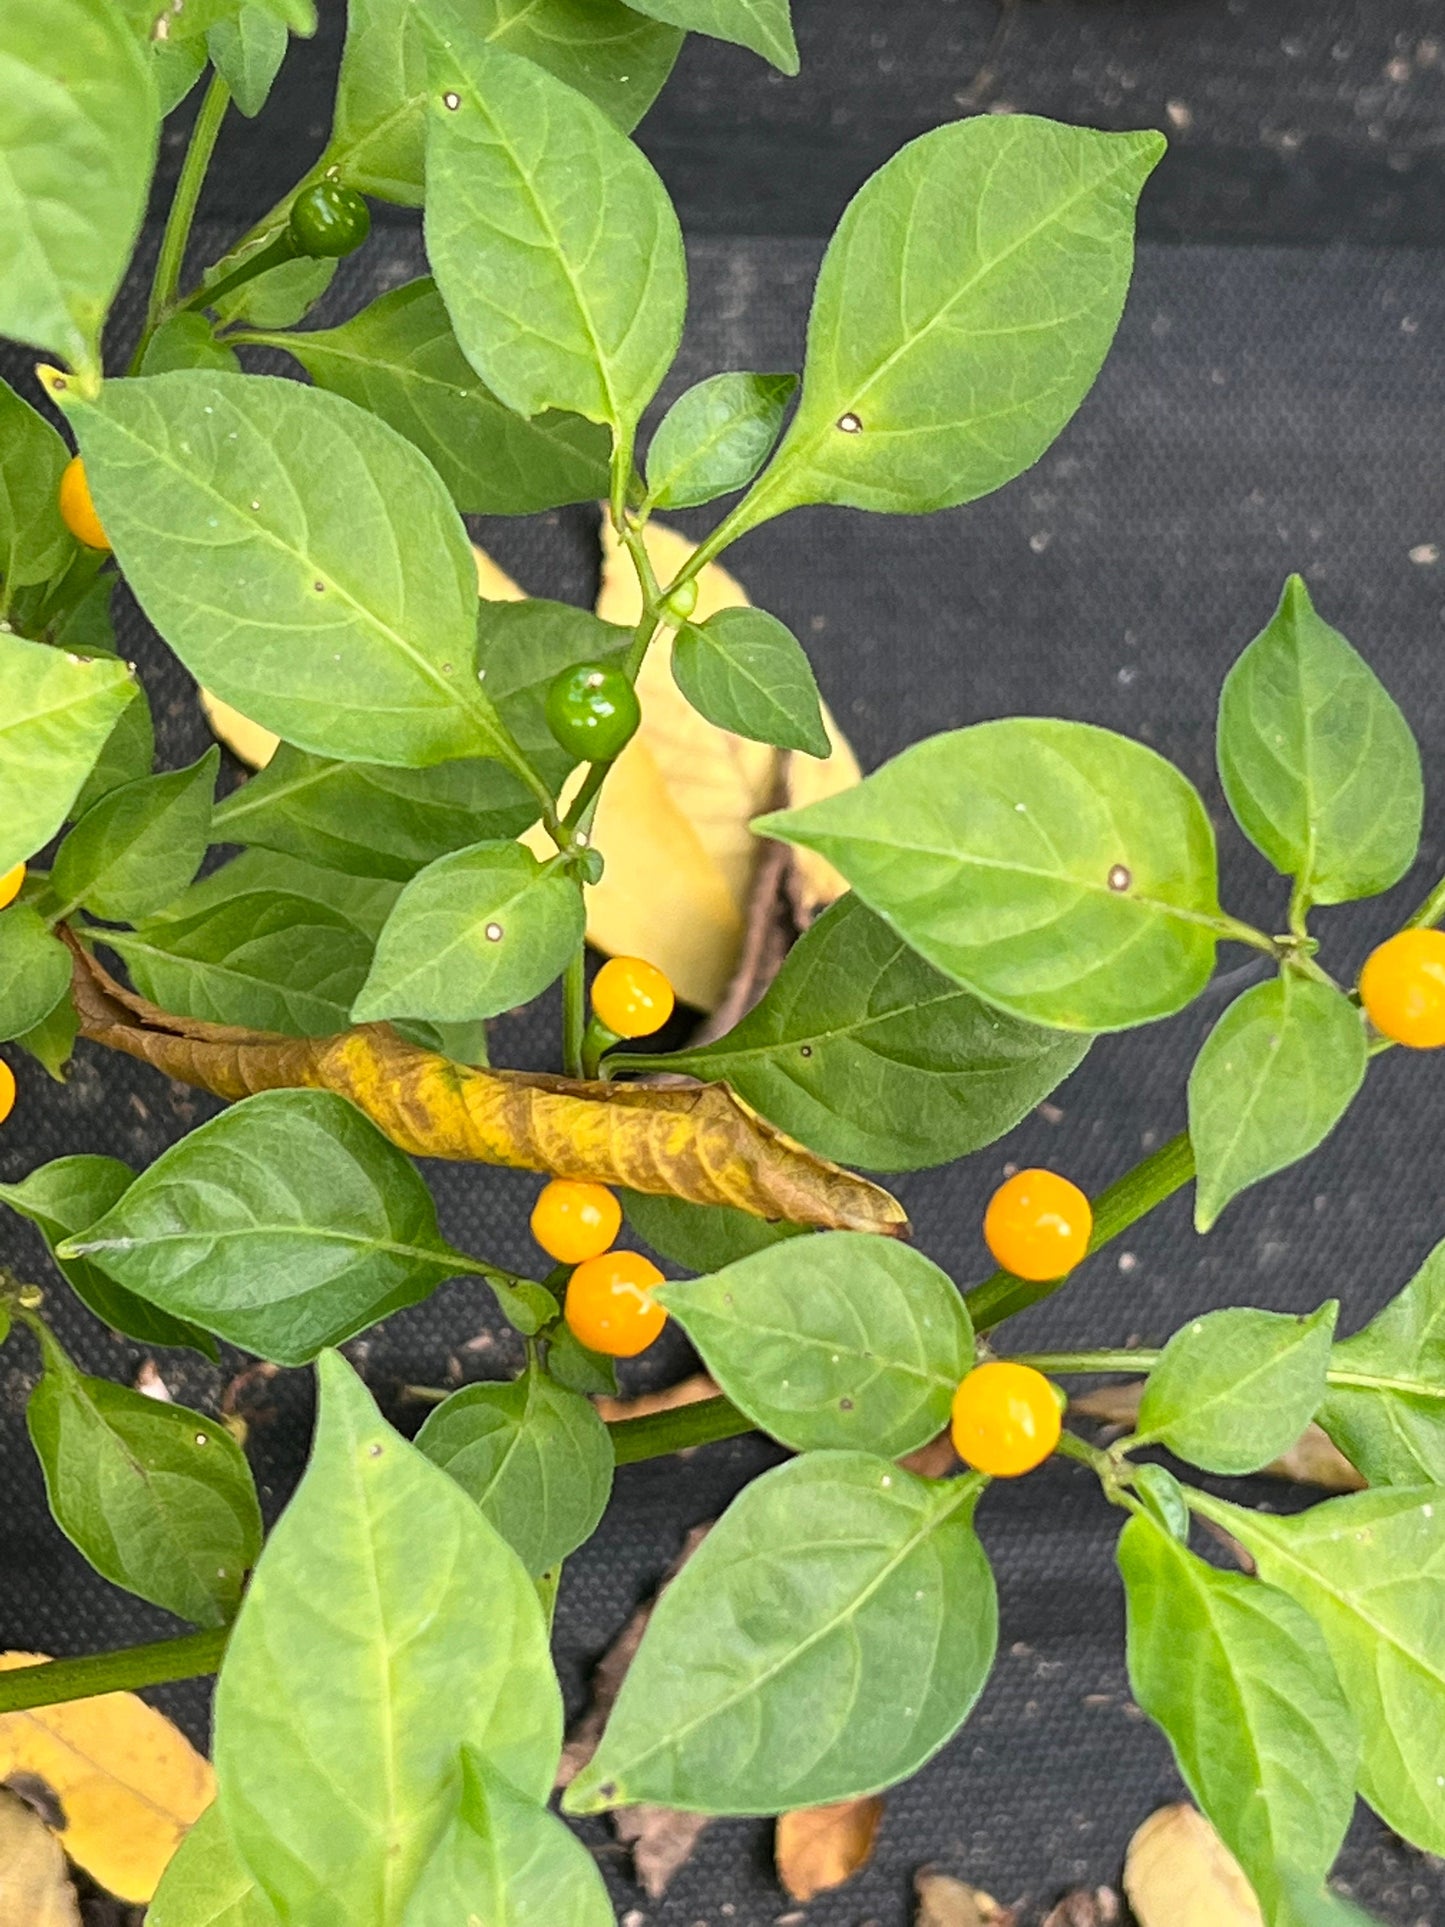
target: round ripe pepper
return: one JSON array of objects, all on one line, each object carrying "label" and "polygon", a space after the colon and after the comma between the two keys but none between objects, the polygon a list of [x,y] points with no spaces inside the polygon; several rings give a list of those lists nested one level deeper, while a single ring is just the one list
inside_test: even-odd
[{"label": "round ripe pepper", "polygon": [[15,1105],[17,1088],[13,1071],[5,1060],[0,1059],[0,1123],[4,1122],[10,1115]]},{"label": "round ripe pepper", "polygon": [[1072,1182],[1048,1170],[1032,1168],[1017,1173],[996,1190],[987,1208],[984,1224],[985,1242],[1000,1267],[1018,1277],[1038,1283],[1062,1278],[1086,1256],[1093,1225],[1092,1209],[1086,1195]]},{"label": "round ripe pepper", "polygon": [[623,670],[615,664],[590,662],[577,664],[559,673],[550,684],[546,700],[547,723],[555,740],[577,759],[607,764],[616,758],[637,730],[642,717],[636,692]]},{"label": "round ripe pepper", "polygon": [[952,1401],[951,1434],[955,1449],[966,1464],[993,1477],[1017,1477],[1032,1470],[1052,1453],[1063,1429],[1060,1405],[1053,1382],[1031,1367],[1009,1361],[993,1361],[975,1368],[959,1385]]},{"label": "round ripe pepper", "polygon": [[362,246],[370,233],[371,219],[367,203],[360,194],[334,180],[323,178],[304,187],[296,196],[291,207],[288,224],[291,239],[298,254],[313,257],[338,258],[348,255]]},{"label": "round ripe pepper", "polygon": [[663,972],[645,960],[631,957],[614,957],[602,966],[592,984],[592,1006],[599,1022],[618,1037],[635,1038],[652,1034],[668,1021],[676,1004],[671,983]]},{"label": "round ripe pepper", "polygon": [[614,1193],[601,1183],[553,1178],[542,1188],[529,1218],[533,1237],[543,1251],[559,1263],[575,1265],[609,1251],[621,1227],[622,1211]]},{"label": "round ripe pepper", "polygon": [[22,860],[0,876],[0,910],[14,901],[22,889],[27,872],[26,863]]},{"label": "round ripe pepper", "polygon": [[1362,1006],[1377,1032],[1407,1048],[1430,1049],[1445,1046],[1445,931],[1435,928],[1405,929],[1376,948],[1368,957],[1358,979]]},{"label": "round ripe pepper", "polygon": [[92,549],[109,551],[111,544],[95,510],[82,458],[76,454],[66,465],[59,484],[58,503],[62,519],[78,541]]},{"label": "round ripe pepper", "polygon": [[661,1334],[668,1313],[648,1296],[651,1288],[664,1282],[662,1273],[643,1255],[629,1251],[609,1251],[579,1263],[568,1280],[564,1312],[566,1323],[578,1341],[592,1351],[618,1357],[633,1357],[647,1348]]}]

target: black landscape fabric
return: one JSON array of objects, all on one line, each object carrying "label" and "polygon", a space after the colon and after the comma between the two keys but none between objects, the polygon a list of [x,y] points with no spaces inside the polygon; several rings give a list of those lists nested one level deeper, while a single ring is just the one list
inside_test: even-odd
[{"label": "black landscape fabric", "polygon": [[[807,640],[826,697],[869,768],[937,728],[1038,711],[1093,721],[1150,741],[1202,787],[1219,832],[1227,901],[1272,928],[1284,894],[1228,820],[1212,764],[1217,686],[1295,569],[1400,700],[1422,743],[1430,802],[1419,865],[1390,898],[1321,917],[1334,968],[1350,971],[1445,866],[1445,273],[1445,14],[1436,0],[1015,0],[795,0],[804,77],[787,83],[738,50],[694,40],[640,136],[674,191],[689,235],[694,320],[667,394],[715,369],[797,367],[812,276],[829,226],[863,176],[905,138],[974,108],[1032,110],[1103,126],[1161,126],[1175,143],[1146,194],[1137,275],[1115,351],[1081,413],[1037,467],[987,502],[921,520],[807,510],[754,533],[728,559],[750,592]],[[1003,1632],[995,1678],[962,1735],[889,1802],[873,1866],[847,1888],[806,1908],[807,1927],[905,1927],[913,1871],[928,1861],[1034,1908],[1075,1884],[1115,1883],[1129,1833],[1153,1808],[1182,1794],[1165,1745],[1129,1703],[1112,1517],[1085,1471],[1057,1464],[988,1498],[979,1524],[1000,1576]],[[1050,1344],[1157,1342],[1192,1314],[1229,1301],[1301,1311],[1337,1294],[1350,1331],[1400,1288],[1445,1229],[1439,1180],[1445,1088],[1436,1060],[1394,1052],[1320,1154],[1242,1197],[1203,1240],[1176,1198],[1018,1329]],[[898,1181],[921,1247],[964,1282],[984,1275],[980,1211],[1006,1163],[1057,1162],[1095,1189],[1182,1125],[1186,1071],[1229,992],[1219,984],[1179,1019],[1099,1043],[1047,1112],[962,1166]],[[585,1704],[588,1670],[697,1524],[777,1454],[747,1438],[624,1471],[603,1529],[566,1567],[556,1640],[570,1710]],[[20,1335],[2,1353],[0,1643],[60,1655],[166,1635],[174,1623],[97,1579],[51,1525],[22,1417],[35,1354]],[[0,1176],[10,1180],[62,1153],[105,1152],[142,1166],[215,1106],[132,1062],[83,1045],[64,1089],[20,1062],[21,1104],[0,1137]],[[264,122],[229,129],[199,240],[213,251],[288,186],[320,147],[342,8],[324,0],[321,39],[295,53]],[[505,1373],[521,1356],[477,1285],[457,1282],[348,1349],[396,1422],[413,1431],[427,1409],[404,1389]],[[647,1901],[602,1822],[587,1827],[628,1927],[762,1927],[791,1912],[770,1874],[768,1827],[731,1821],[712,1826],[662,1902]],[[580,509],[474,531],[528,590],[587,602],[596,590],[596,514]],[[1445,1920],[1445,1875],[1362,1812],[1339,1868],[1352,1893],[1394,1927]],[[525,1215],[538,1180],[479,1168],[431,1167],[446,1233],[504,1264],[529,1264]],[[301,1469],[310,1425],[310,1376],[291,1371],[248,1389],[252,1460],[273,1518]],[[166,767],[190,761],[209,741],[189,680],[122,599],[122,648],[142,666]],[[342,270],[319,318],[338,318],[424,268],[413,219],[379,208],[377,240]],[[85,1368],[130,1381],[143,1359],[56,1291],[59,1329]],[[557,1013],[549,999],[494,1026],[497,1062],[548,1063]],[[164,1358],[176,1395],[210,1405],[234,1370]],[[40,1241],[13,1217],[0,1224],[0,1259],[44,1280]],[[159,1690],[154,1698],[202,1741],[209,1695],[200,1683]],[[667,1384],[687,1367],[675,1334],[626,1376],[633,1387]],[[118,344],[135,331],[143,295],[137,276],[114,323]],[[3,349],[0,371],[33,396],[28,355]],[[1281,1508],[1303,1496],[1261,1480],[1250,1496]],[[1252,969],[1238,950],[1222,961],[1236,988]],[[166,137],[173,172],[189,107]]]}]

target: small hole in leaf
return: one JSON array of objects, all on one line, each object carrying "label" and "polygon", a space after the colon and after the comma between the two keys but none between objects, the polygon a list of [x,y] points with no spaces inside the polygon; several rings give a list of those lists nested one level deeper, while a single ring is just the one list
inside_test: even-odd
[{"label": "small hole in leaf", "polygon": [[850,411],[843,414],[838,420],[836,425],[841,432],[855,434],[862,432],[863,426],[862,420],[857,414]]},{"label": "small hole in leaf", "polygon": [[368,1456],[374,1459],[381,1457],[384,1449],[380,1443],[375,1443],[368,1447]]},{"label": "small hole in leaf", "polygon": [[489,942],[499,942],[503,936],[503,927],[499,924],[494,922],[486,925],[485,930],[485,936]]},{"label": "small hole in leaf", "polygon": [[804,1058],[810,1058],[813,1053],[812,1045],[805,1044],[800,1047],[800,1056]]},{"label": "small hole in leaf", "polygon": [[456,111],[461,106],[460,96],[454,92],[448,92],[443,95],[443,104],[450,111]]},{"label": "small hole in leaf", "polygon": [[318,580],[313,583],[314,591],[318,593],[325,593],[326,584],[322,581]]},{"label": "small hole in leaf", "polygon": [[1121,864],[1116,864],[1109,871],[1107,880],[1109,889],[1116,892],[1124,892],[1130,888],[1132,881],[1132,873],[1127,867]]},{"label": "small hole in leaf", "polygon": [[195,1433],[195,1443],[199,1446],[207,1445],[210,1441],[208,1435],[202,1432]]}]

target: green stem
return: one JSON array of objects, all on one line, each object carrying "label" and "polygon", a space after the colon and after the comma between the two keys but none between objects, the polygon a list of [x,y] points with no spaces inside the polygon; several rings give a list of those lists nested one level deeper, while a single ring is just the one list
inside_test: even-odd
[{"label": "green stem", "polygon": [[1445,876],[1436,884],[1416,911],[1408,920],[1406,928],[1430,927],[1439,923],[1445,916]]},{"label": "green stem", "polygon": [[164,1641],[69,1659],[53,1660],[0,1672],[0,1714],[87,1698],[114,1691],[131,1690],[216,1672],[226,1648],[229,1627],[192,1633]]},{"label": "green stem", "polygon": [[212,307],[218,300],[273,268],[296,258],[297,250],[288,227],[276,236],[271,243],[251,256],[219,280],[203,285],[178,305],[181,312]]},{"label": "green stem", "polygon": [[617,1465],[631,1464],[737,1436],[756,1429],[754,1422],[722,1396],[637,1418],[610,1422],[609,1427]]},{"label": "green stem", "polygon": [[[1094,1226],[1088,1249],[1090,1255],[1126,1230],[1194,1176],[1194,1155],[1186,1133],[1181,1133],[1166,1142],[1108,1188],[1094,1202]],[[1002,1270],[963,1295],[976,1330],[985,1332],[1011,1316],[1050,1297],[1067,1283],[1070,1273],[1057,1280],[1041,1282],[1026,1281]]]},{"label": "green stem", "polygon": [[564,1075],[579,1079],[583,1073],[583,1044],[586,1022],[585,947],[580,943],[568,962],[562,981],[563,1003],[563,1057]]},{"label": "green stem", "polygon": [[230,90],[219,74],[213,74],[198,110],[165,227],[153,277],[143,332],[128,372],[135,375],[159,323],[174,302],[196,210],[221,127],[231,99]]},{"label": "green stem", "polygon": [[1011,1362],[1029,1365],[1040,1372],[1061,1375],[1088,1375],[1120,1372],[1142,1374],[1150,1372],[1158,1362],[1161,1355],[1160,1350],[1126,1349],[1092,1351],[1009,1354]]}]

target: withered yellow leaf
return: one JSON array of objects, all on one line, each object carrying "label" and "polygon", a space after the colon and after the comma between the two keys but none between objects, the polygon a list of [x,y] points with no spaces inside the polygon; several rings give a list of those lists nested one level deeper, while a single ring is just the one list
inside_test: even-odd
[{"label": "withered yellow leaf", "polygon": [[[215,1796],[212,1767],[171,1723],[134,1694],[117,1692],[53,1706],[0,1715],[0,1781],[16,1773],[33,1774],[54,1792],[67,1822],[61,1838],[69,1857],[110,1893],[129,1903],[148,1903],[166,1865],[188,1827]],[[0,1654],[0,1669],[36,1664],[47,1656],[21,1652]]]},{"label": "withered yellow leaf", "polygon": [[[709,1012],[719,1004],[736,967],[759,845],[748,824],[771,806],[809,802],[859,781],[858,765],[832,718],[823,712],[835,753],[825,761],[775,750],[715,727],[691,708],[672,678],[669,645],[660,638],[646,657],[638,682],[642,727],[617,762],[600,799],[592,839],[608,863],[603,879],[588,895],[588,936],[603,951],[646,956],[669,974],[684,1000]],[[641,614],[641,594],[631,561],[604,517],[602,573],[597,612],[605,619],[631,627]],[[724,608],[749,605],[738,580],[715,562],[699,573],[695,619],[702,620]],[[673,529],[650,522],[643,536],[658,579],[670,580],[692,552],[693,544]],[[833,900],[846,886],[830,865],[806,854],[799,861],[804,898],[814,910]]]},{"label": "withered yellow leaf", "polygon": [[870,1796],[791,1812],[778,1818],[775,1842],[775,1861],[780,1882],[792,1898],[803,1903],[848,1881],[870,1861],[885,1805],[881,1796]]},{"label": "withered yellow leaf", "polygon": [[13,1792],[0,1787],[0,1927],[80,1927],[80,1914],[61,1845],[37,1812]]},{"label": "withered yellow leaf", "polygon": [[1158,1810],[1137,1829],[1127,1851],[1123,1882],[1126,1896],[1140,1927],[1264,1927],[1262,1912],[1242,1869],[1207,1820],[1190,1805],[1181,1803]]},{"label": "withered yellow leaf", "polygon": [[[201,708],[215,737],[241,761],[253,769],[266,767],[282,741],[276,734],[255,723],[203,686],[198,691]],[[473,544],[478,576],[479,596],[489,600],[519,600],[526,593],[479,548]]]},{"label": "withered yellow leaf", "polygon": [[726,1204],[764,1218],[814,1226],[901,1235],[907,1229],[906,1214],[888,1191],[814,1154],[756,1115],[724,1085],[666,1086],[591,1083],[528,1073],[475,1069],[407,1043],[384,1024],[358,1026],[328,1038],[294,1038],[174,1017],[124,989],[71,938],[76,963],[72,988],[83,1036],[151,1063],[166,1074],[234,1100],[265,1089],[305,1087],[331,1090],[353,1102],[398,1146],[413,1155],[490,1163],[596,1181],[702,1204]]},{"label": "withered yellow leaf", "polygon": [[986,1893],[958,1879],[931,1869],[924,1869],[915,1878],[915,1890],[920,1904],[914,1927],[1015,1927],[1015,1915]]}]

